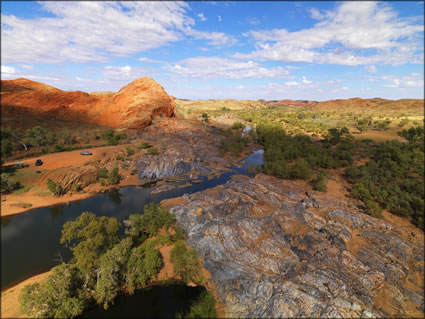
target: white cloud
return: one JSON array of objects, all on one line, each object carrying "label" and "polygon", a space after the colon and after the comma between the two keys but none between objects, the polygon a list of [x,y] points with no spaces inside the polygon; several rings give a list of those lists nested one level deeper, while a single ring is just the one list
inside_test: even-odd
[{"label": "white cloud", "polygon": [[221,32],[205,32],[193,30],[187,32],[188,34],[192,36],[196,39],[203,40],[207,40],[208,44],[216,46],[231,45],[235,44],[238,41],[233,37]]},{"label": "white cloud", "polygon": [[350,89],[346,86],[342,86],[344,87],[339,88],[344,91],[348,91]]},{"label": "white cloud", "polygon": [[12,74],[16,73],[16,68],[10,66],[2,65],[1,66],[1,73],[5,73]]},{"label": "white cloud", "polygon": [[284,83],[288,86],[295,86],[299,85],[299,83],[295,81],[289,81]]},{"label": "white cloud", "polygon": [[415,24],[413,20],[398,18],[397,13],[386,4],[382,3],[361,1],[363,2],[343,2],[337,9],[323,13],[314,9],[309,10],[313,18],[321,19],[313,28],[290,32],[285,29],[278,29],[258,31],[251,31],[245,34],[256,40],[256,50],[247,54],[234,54],[235,58],[252,58],[272,60],[353,65],[382,63],[395,65],[407,63],[421,63],[423,56],[420,51],[423,47],[423,39],[417,36],[423,32],[423,25]]},{"label": "white cloud", "polygon": [[320,20],[326,17],[326,15],[320,12],[321,11],[315,8],[310,8],[309,11],[312,18],[315,19]]},{"label": "white cloud", "polygon": [[2,23],[8,25],[9,29],[2,28],[2,60],[7,61],[45,63],[58,63],[66,61],[81,62],[93,61],[106,62],[109,53],[116,56],[122,56],[159,47],[167,43],[181,39],[181,33],[194,24],[193,20],[186,15],[187,4],[180,2],[123,2],[119,4],[110,2],[39,2],[45,9],[57,17],[30,19],[23,19],[2,14]]},{"label": "white cloud", "polygon": [[414,72],[409,75],[402,76],[388,75],[384,75],[376,78],[384,80],[390,83],[384,84],[383,87],[392,88],[424,88],[424,76],[423,72],[422,74]]},{"label": "white cloud", "polygon": [[372,73],[376,73],[377,71],[377,70],[376,66],[372,65],[368,66],[365,67],[365,68],[368,72]]},{"label": "white cloud", "polygon": [[302,81],[304,84],[308,84],[313,83],[311,81],[307,80],[308,79],[304,76],[303,75]]},{"label": "white cloud", "polygon": [[208,19],[203,15],[205,14],[202,13],[200,13],[197,15],[200,20],[204,22],[205,21]]},{"label": "white cloud", "polygon": [[217,32],[198,32],[192,28],[195,23],[193,19],[188,16],[189,5],[184,2],[171,1],[165,2],[156,1],[124,2],[93,2],[89,1],[73,2],[69,1],[57,2],[39,2],[43,9],[55,16],[29,19],[2,14],[1,42],[2,46],[2,63],[55,63],[72,62],[83,63],[93,61],[105,63],[110,60],[111,56],[124,56],[160,47],[171,42],[177,41],[190,37],[207,40],[211,45],[222,45],[234,42],[233,37]]},{"label": "white cloud", "polygon": [[24,69],[31,69],[34,67],[31,65],[23,64],[19,64],[20,67]]},{"label": "white cloud", "polygon": [[166,62],[158,60],[151,59],[146,57],[141,57],[137,59],[142,62],[154,63],[158,63],[161,64],[166,63]]},{"label": "white cloud", "polygon": [[266,68],[253,61],[244,62],[217,57],[197,57],[186,59],[174,65],[168,66],[168,69],[173,72],[182,76],[190,77],[194,77],[206,79],[211,78],[242,79],[249,78],[267,78],[286,77],[289,73],[286,68],[280,67]]},{"label": "white cloud", "polygon": [[259,19],[254,17],[255,18],[252,18],[248,19],[248,23],[252,25],[259,25],[261,22]]},{"label": "white cloud", "polygon": [[103,74],[104,74],[104,79],[107,81],[111,80],[116,81],[121,81],[123,86],[134,80],[141,77],[148,75],[149,72],[146,69],[138,67],[132,67],[127,65],[125,66],[105,66]]},{"label": "white cloud", "polygon": [[222,21],[222,17],[220,16],[218,16],[218,21],[221,22]]}]

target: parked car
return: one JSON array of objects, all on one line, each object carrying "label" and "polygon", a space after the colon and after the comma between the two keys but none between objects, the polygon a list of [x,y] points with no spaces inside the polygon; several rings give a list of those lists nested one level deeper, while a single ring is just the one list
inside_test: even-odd
[{"label": "parked car", "polygon": [[18,161],[16,162],[15,163],[15,167],[18,168],[24,168],[30,166],[23,161]]},{"label": "parked car", "polygon": [[35,163],[35,166],[41,166],[43,163],[41,159],[37,159]]},{"label": "parked car", "polygon": [[80,154],[83,155],[92,155],[92,153],[88,151],[81,151]]}]

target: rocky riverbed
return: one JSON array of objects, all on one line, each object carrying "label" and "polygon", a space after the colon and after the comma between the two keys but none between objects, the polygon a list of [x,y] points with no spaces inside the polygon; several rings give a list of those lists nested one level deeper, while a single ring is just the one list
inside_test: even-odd
[{"label": "rocky riverbed", "polygon": [[[163,118],[155,121],[154,125],[149,127],[139,134],[139,137],[154,143],[159,150],[159,154],[155,155],[141,157],[135,161],[135,169],[137,170],[140,183],[146,183],[161,179],[174,180],[178,179],[183,180],[196,180],[199,175],[206,176],[218,175],[230,169],[225,168],[239,159],[233,158],[229,155],[223,156],[219,151],[219,147],[223,137],[218,134],[215,128],[206,126],[196,122],[181,121],[174,119]],[[241,159],[259,147],[251,144],[241,155]]]},{"label": "rocky riverbed", "polygon": [[193,194],[186,194],[180,204],[170,209],[187,234],[187,243],[196,249],[206,269],[211,273],[220,301],[225,307],[227,317],[382,317],[395,316],[424,317],[424,254],[423,233],[408,237],[396,227],[384,221],[363,214],[348,200],[342,200],[317,192],[307,193],[294,182],[277,179],[260,174],[251,179],[244,177],[236,178],[221,186]]}]

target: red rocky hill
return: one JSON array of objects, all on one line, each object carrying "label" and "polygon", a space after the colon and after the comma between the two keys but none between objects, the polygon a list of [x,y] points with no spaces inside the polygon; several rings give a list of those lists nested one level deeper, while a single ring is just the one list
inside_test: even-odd
[{"label": "red rocky hill", "polygon": [[17,112],[22,111],[34,113],[34,115],[61,118],[59,119],[78,121],[116,128],[127,128],[138,129],[149,125],[156,116],[173,117],[176,112],[176,106],[174,101],[156,81],[148,77],[142,77],[128,84],[116,93],[106,94],[91,94],[79,91],[63,91],[48,85],[26,79],[1,80],[1,113],[10,111]]}]

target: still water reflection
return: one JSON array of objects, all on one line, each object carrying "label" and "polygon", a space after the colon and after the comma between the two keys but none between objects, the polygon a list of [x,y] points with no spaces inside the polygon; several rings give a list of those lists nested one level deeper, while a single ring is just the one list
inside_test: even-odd
[{"label": "still water reflection", "polygon": [[180,196],[186,193],[192,193],[226,183],[233,174],[246,174],[247,165],[262,165],[263,150],[258,150],[244,160],[242,168],[232,167],[233,172],[227,172],[216,178],[209,180],[205,177],[201,177],[202,183],[157,194],[152,194],[153,187],[142,188],[137,186],[130,186],[111,190],[103,194],[99,194],[84,200],[72,202],[68,205],[58,205],[35,209],[21,214],[1,218],[1,289],[7,287],[34,275],[47,271],[54,266],[58,264],[61,258],[66,262],[70,257],[70,251],[59,244],[63,224],[78,217],[83,211],[90,211],[99,216],[115,217],[120,221],[127,218],[132,213],[143,213],[144,205],[151,202],[158,203],[164,199]]}]

